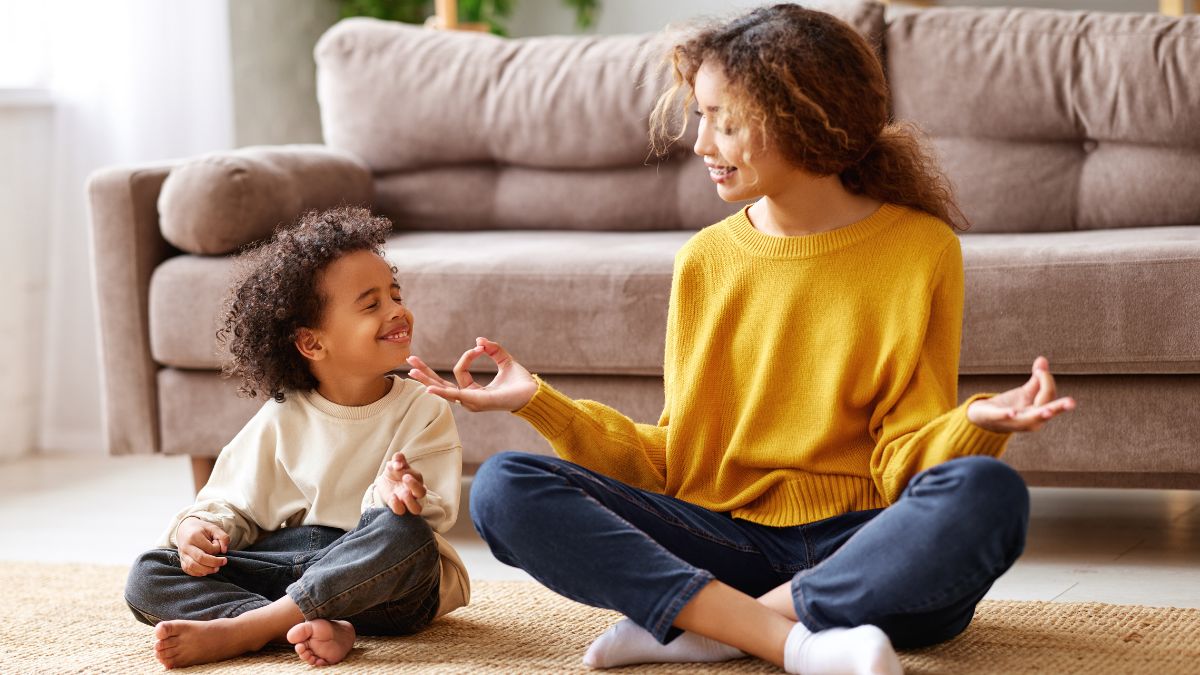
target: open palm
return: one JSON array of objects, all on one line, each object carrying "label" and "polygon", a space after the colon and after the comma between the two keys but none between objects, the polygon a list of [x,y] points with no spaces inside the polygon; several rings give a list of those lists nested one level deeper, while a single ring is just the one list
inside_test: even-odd
[{"label": "open palm", "polygon": [[[476,412],[496,410],[515,411],[525,406],[537,391],[538,385],[528,370],[515,361],[500,345],[480,336],[476,341],[476,347],[465,352],[454,367],[453,371],[457,384],[449,382],[438,375],[418,357],[410,356],[407,362],[414,367],[409,372],[410,377],[424,385],[429,392]],[[469,370],[471,364],[482,355],[490,358],[497,364],[497,374],[489,384],[482,386],[475,382]]]},{"label": "open palm", "polygon": [[1056,398],[1055,378],[1050,374],[1048,360],[1040,355],[1034,362],[1031,377],[1024,385],[1011,389],[996,396],[975,401],[968,407],[967,414],[969,420],[978,426],[995,432],[1036,431],[1057,414],[1075,409],[1075,400],[1070,397]]}]

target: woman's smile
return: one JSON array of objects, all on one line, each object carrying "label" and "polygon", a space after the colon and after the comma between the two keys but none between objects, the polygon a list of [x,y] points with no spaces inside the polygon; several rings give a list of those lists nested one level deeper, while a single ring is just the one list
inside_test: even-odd
[{"label": "woman's smile", "polygon": [[728,176],[737,171],[737,167],[722,165],[706,162],[706,166],[708,170],[710,177],[716,184],[723,184]]}]

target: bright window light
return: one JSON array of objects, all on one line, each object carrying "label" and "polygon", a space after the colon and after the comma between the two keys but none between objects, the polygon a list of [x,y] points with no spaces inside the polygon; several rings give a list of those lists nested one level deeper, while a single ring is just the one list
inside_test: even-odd
[{"label": "bright window light", "polygon": [[0,89],[44,89],[50,84],[50,74],[51,41],[49,31],[51,27],[46,3],[23,0],[0,0]]}]

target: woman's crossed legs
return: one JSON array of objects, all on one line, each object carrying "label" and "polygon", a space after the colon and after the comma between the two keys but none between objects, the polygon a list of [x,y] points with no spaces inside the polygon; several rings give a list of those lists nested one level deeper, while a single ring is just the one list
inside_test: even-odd
[{"label": "woman's crossed legs", "polygon": [[[976,457],[959,459],[932,468],[914,478],[900,500],[889,509],[851,513],[799,527],[772,528],[734,519],[670,497],[643,491],[557,458],[507,452],[488,460],[476,475],[471,497],[472,516],[478,531],[500,561],[522,568],[550,589],[584,604],[618,610],[646,633],[618,623],[588,652],[594,666],[650,660],[715,660],[753,654],[796,672],[897,672],[899,665],[886,638],[899,647],[934,644],[954,637],[968,626],[976,603],[1022,551],[1028,515],[1028,492],[1017,474],[997,459]],[[677,640],[682,628],[696,633]]]}]

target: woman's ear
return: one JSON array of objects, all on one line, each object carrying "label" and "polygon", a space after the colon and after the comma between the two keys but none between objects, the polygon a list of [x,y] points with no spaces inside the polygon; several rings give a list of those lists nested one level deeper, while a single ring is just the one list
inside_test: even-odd
[{"label": "woman's ear", "polygon": [[319,361],[325,358],[328,352],[324,348],[317,333],[311,329],[302,327],[297,332],[294,344],[302,356],[311,361]]}]

